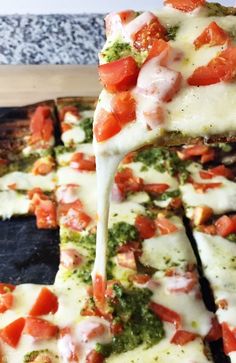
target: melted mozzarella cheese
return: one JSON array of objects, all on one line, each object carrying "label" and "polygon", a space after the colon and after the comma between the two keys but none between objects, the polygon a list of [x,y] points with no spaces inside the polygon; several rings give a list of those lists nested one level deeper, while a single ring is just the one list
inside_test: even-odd
[{"label": "melted mozzarella cheese", "polygon": [[187,87],[180,90],[180,91],[171,102],[167,104],[167,118],[166,129],[169,131],[180,131],[181,133],[193,136],[205,136],[215,134],[225,134],[235,132],[236,128],[236,111],[234,106],[236,102],[236,83],[219,83],[214,85],[198,87]]},{"label": "melted mozzarella cheese", "polygon": [[34,175],[30,173],[27,173],[15,171],[4,175],[4,176],[0,177],[0,189],[3,190],[8,190],[10,185],[16,185],[16,189],[19,190],[30,190],[34,188],[39,187],[43,190],[46,191],[50,191],[54,190],[55,186],[56,178],[56,174],[53,172],[48,174],[44,176],[40,175]]},{"label": "melted mozzarella cheese", "polygon": [[219,236],[214,236],[195,231],[194,236],[196,240],[199,252],[203,265],[206,276],[209,280],[212,286],[214,291],[220,289],[220,290],[236,292],[236,243],[231,242],[226,239]]},{"label": "melted mozzarella cheese", "polygon": [[112,224],[120,222],[125,222],[130,224],[134,224],[136,216],[139,214],[144,214],[145,212],[145,208],[141,205],[140,204],[133,201],[123,201],[125,202],[118,203],[112,202],[110,207],[109,222],[109,226],[112,226]]},{"label": "melted mozzarella cheese", "polygon": [[69,146],[74,144],[81,143],[85,140],[85,133],[83,129],[79,126],[76,126],[62,133],[61,138],[63,142],[66,146]]},{"label": "melted mozzarella cheese", "polygon": [[[218,177],[211,180],[212,183],[217,183],[219,182],[223,184],[216,188],[208,189],[205,193],[197,192],[191,183],[187,183],[180,187],[184,204],[188,207],[192,207],[203,206],[205,205],[213,209],[215,214],[221,214],[230,211],[236,211],[236,183],[230,181],[222,177]],[[191,217],[192,211],[191,209],[188,214],[188,217]]]},{"label": "melted mozzarella cheese", "polygon": [[[181,292],[172,292],[168,291],[168,278],[163,277],[159,280],[158,278],[156,286],[153,290],[152,300],[157,303],[162,305],[176,312],[180,315],[182,323],[181,327],[185,330],[190,331],[204,337],[210,331],[212,324],[211,322],[213,317],[213,314],[207,311],[203,301],[197,298],[195,289],[189,293]],[[176,299],[179,302],[176,305]]]},{"label": "melted mozzarella cheese", "polygon": [[168,235],[164,235],[147,239],[143,243],[143,253],[140,259],[143,264],[149,266],[153,267],[159,270],[165,270],[171,267],[185,268],[187,264],[192,263],[196,263],[195,257],[192,250],[191,246],[183,230]]},{"label": "melted mozzarella cheese", "polygon": [[30,205],[30,201],[27,195],[10,190],[6,191],[0,191],[0,217],[4,219],[6,219],[10,218],[15,215],[24,215],[29,213]]}]

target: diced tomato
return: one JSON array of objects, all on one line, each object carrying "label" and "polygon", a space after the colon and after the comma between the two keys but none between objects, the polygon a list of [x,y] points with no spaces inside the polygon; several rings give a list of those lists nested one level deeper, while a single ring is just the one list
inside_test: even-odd
[{"label": "diced tomato", "polygon": [[69,210],[74,209],[72,210],[78,211],[82,210],[83,206],[82,202],[78,199],[77,198],[74,202],[70,203],[68,203],[60,202],[58,206],[57,211],[58,217],[66,216],[68,214]]},{"label": "diced tomato", "polygon": [[70,113],[78,117],[79,118],[80,118],[79,111],[77,107],[72,105],[70,106],[65,106],[60,109],[59,116],[61,122],[63,122],[65,118],[66,113]]},{"label": "diced tomato", "polygon": [[162,305],[152,302],[151,301],[150,306],[151,310],[162,320],[173,324],[175,325],[178,330],[181,326],[181,319],[180,315],[176,312]]},{"label": "diced tomato", "polygon": [[53,229],[57,228],[57,216],[56,205],[53,201],[49,200],[41,200],[38,206],[36,206],[35,210],[35,214],[36,218],[37,228],[42,229]]},{"label": "diced tomato", "polygon": [[174,224],[168,219],[164,217],[160,217],[155,220],[156,226],[157,227],[160,234],[163,235],[170,234],[178,231],[178,227]]},{"label": "diced tomato", "polygon": [[197,157],[197,156],[201,157],[200,161],[202,162],[200,163],[206,163],[204,162],[210,161],[214,159],[214,149],[212,149],[205,145],[201,144],[197,144],[182,149],[181,152],[179,152],[177,153],[180,158],[180,159],[185,160],[191,159],[193,157]]},{"label": "diced tomato", "polygon": [[211,328],[206,337],[206,340],[210,342],[213,341],[219,340],[222,336],[222,331],[221,326],[218,321],[216,317],[213,317],[212,320],[212,324]]},{"label": "diced tomato", "polygon": [[37,187],[38,188],[33,188],[33,189],[28,191],[28,195],[30,200],[33,200],[33,203],[37,205],[39,205],[41,199],[46,200],[48,199],[48,195],[47,197],[43,192],[42,189]]},{"label": "diced tomato", "polygon": [[25,325],[25,319],[23,318],[18,318],[18,319],[12,322],[3,328],[0,332],[0,336],[3,341],[9,345],[14,348],[16,348],[20,339],[21,335]]},{"label": "diced tomato", "polygon": [[212,217],[213,213],[213,209],[207,206],[199,206],[194,209],[193,216],[193,224],[197,226],[205,223]]},{"label": "diced tomato", "polygon": [[122,332],[124,328],[122,324],[123,323],[117,322],[112,322],[111,327],[111,333],[115,335],[119,335],[121,332],[122,334]]},{"label": "diced tomato", "polygon": [[137,267],[136,266],[136,262],[134,252],[130,251],[126,252],[120,253],[117,254],[117,258],[118,264],[122,267],[128,268],[136,271]]},{"label": "diced tomato", "polygon": [[0,294],[3,294],[14,291],[16,287],[17,286],[15,286],[11,284],[4,283],[0,283]]},{"label": "diced tomato", "polygon": [[121,131],[121,126],[119,121],[112,112],[108,112],[104,109],[101,109],[98,114],[94,125],[94,132],[97,142],[102,142],[114,136]]},{"label": "diced tomato", "polygon": [[[170,292],[179,293],[186,293],[186,294],[193,290],[196,286],[198,282],[198,278],[195,271],[191,272],[186,272],[182,275],[175,274],[169,278],[173,278],[174,280],[173,287],[170,283],[170,287],[168,287],[168,289]],[[180,284],[178,283],[179,281],[180,283]]]},{"label": "diced tomato", "polygon": [[150,281],[151,277],[149,275],[145,274],[138,274],[131,277],[132,281],[138,284],[145,284]]},{"label": "diced tomato", "polygon": [[158,194],[164,193],[168,188],[169,190],[169,185],[167,184],[144,184],[143,186],[143,190],[149,193]]},{"label": "diced tomato", "polygon": [[123,58],[106,64],[103,64],[98,67],[99,75],[101,81],[104,87],[110,92],[118,92],[127,91],[136,85],[137,77],[138,77],[139,69],[137,64],[133,57],[130,56]]},{"label": "diced tomato", "polygon": [[57,312],[58,308],[58,299],[57,297],[52,291],[45,287],[43,287],[40,292],[36,300],[29,313],[29,315],[34,316],[46,315],[50,313],[54,314],[55,313]]},{"label": "diced tomato", "polygon": [[214,176],[210,171],[202,170],[199,172],[200,177],[203,179],[212,179]]},{"label": "diced tomato", "polygon": [[51,114],[51,110],[50,107],[46,106],[38,106],[35,111],[31,118],[30,123],[30,128],[31,134],[30,143],[33,144],[37,142],[42,140],[46,142],[48,142],[53,135],[54,125],[53,127],[53,122]]},{"label": "diced tomato", "polygon": [[174,209],[178,209],[182,207],[182,199],[179,197],[175,197],[177,198],[173,198],[170,202],[169,206]]},{"label": "diced tomato", "polygon": [[12,184],[7,185],[7,188],[11,190],[16,190],[17,188],[17,184],[16,183],[12,183]]},{"label": "diced tomato", "polygon": [[105,333],[106,331],[106,329],[104,325],[100,323],[96,323],[96,325],[94,322],[94,326],[92,326],[91,330],[88,331],[87,335],[86,335],[88,339],[94,339],[99,337]]},{"label": "diced tomato", "polygon": [[195,190],[199,193],[204,193],[208,191],[210,189],[220,188],[222,185],[223,184],[219,182],[217,183],[201,183],[193,182],[193,186]]},{"label": "diced tomato", "polygon": [[142,190],[143,186],[143,179],[136,177],[133,174],[133,172],[131,168],[126,168],[116,173],[115,178],[115,182],[118,186],[121,191],[125,193],[130,192],[137,192]]},{"label": "diced tomato", "polygon": [[76,249],[70,248],[66,248],[68,249],[61,249],[60,254],[60,262],[62,266],[68,269],[73,269],[81,265],[82,261],[82,257]]},{"label": "diced tomato", "polygon": [[219,165],[219,166],[206,170],[208,171],[203,170],[199,172],[200,175],[202,179],[211,179],[216,176],[221,176],[225,177],[229,179],[233,179],[234,177],[234,175],[232,171],[228,168],[223,165]]},{"label": "diced tomato", "polygon": [[125,92],[120,92],[114,95],[111,105],[115,116],[122,126],[130,122],[135,120],[136,116],[136,104],[135,100],[132,95],[130,91],[123,91]]},{"label": "diced tomato", "polygon": [[72,129],[72,125],[64,122],[62,122],[61,125],[61,129],[62,133],[67,132],[67,131]]},{"label": "diced tomato", "polygon": [[150,238],[154,236],[156,231],[156,226],[155,221],[150,218],[146,216],[140,215],[138,215],[135,220],[135,226],[137,229],[139,233],[140,238],[142,239],[146,239]]},{"label": "diced tomato", "polygon": [[215,159],[215,153],[214,149],[209,149],[209,151],[201,156],[200,161],[203,164],[207,163]]},{"label": "diced tomato", "polygon": [[140,51],[144,51],[148,50],[152,47],[154,40],[159,39],[165,39],[166,37],[166,33],[167,33],[165,28],[160,22],[157,17],[156,17],[147,24],[135,34],[133,36],[133,44],[136,49]]},{"label": "diced tomato", "polygon": [[224,322],[221,324],[222,328],[223,342],[224,347],[224,351],[226,355],[234,351],[236,351],[236,334],[231,330],[226,322]]},{"label": "diced tomato", "polygon": [[93,350],[87,355],[86,359],[86,363],[103,363],[105,359],[103,355],[95,350]]},{"label": "diced tomato", "polygon": [[0,313],[3,313],[8,310],[13,306],[14,298],[13,294],[10,292],[3,294],[0,295]]},{"label": "diced tomato", "polygon": [[154,57],[162,55],[162,56],[160,60],[160,65],[162,66],[166,66],[169,58],[171,48],[170,47],[169,43],[162,39],[155,39],[150,49],[147,57],[146,60],[147,61],[153,58]]},{"label": "diced tomato", "polygon": [[98,310],[103,310],[105,303],[105,299],[106,283],[101,275],[97,274],[96,275],[93,281],[93,295],[96,306],[100,309]]},{"label": "diced tomato", "polygon": [[217,234],[223,237],[225,237],[230,234],[236,232],[236,217],[228,217],[227,215],[223,215],[223,216],[216,220],[215,225]]},{"label": "diced tomato", "polygon": [[133,242],[129,242],[120,246],[119,245],[118,252],[120,253],[133,252],[134,252],[135,257],[140,257],[142,253],[142,247],[140,242],[132,241]]},{"label": "diced tomato", "polygon": [[130,152],[132,153],[127,154],[123,160],[122,161],[123,164],[128,164],[133,162],[135,158],[136,153],[134,152]]},{"label": "diced tomato", "polygon": [[228,305],[229,305],[227,300],[225,299],[221,299],[216,302],[217,306],[221,309],[226,310],[228,309]]},{"label": "diced tomato", "polygon": [[48,157],[44,157],[46,158],[41,158],[36,161],[33,166],[32,173],[36,175],[46,175],[50,173],[54,168],[55,167],[55,163],[53,159],[54,158]]},{"label": "diced tomato", "polygon": [[124,10],[126,11],[122,11],[118,13],[118,14],[120,18],[122,23],[125,24],[129,22],[135,18],[137,14],[135,11],[131,10]]},{"label": "diced tomato", "polygon": [[70,162],[70,166],[81,171],[95,171],[96,169],[95,157],[93,156],[86,156],[85,158],[85,154],[80,152],[78,152],[74,154],[73,155]]},{"label": "diced tomato", "polygon": [[91,221],[91,217],[84,212],[80,210],[70,209],[67,214],[66,219],[64,222],[64,224],[65,226],[75,230],[76,231],[82,231],[87,228],[87,227]]},{"label": "diced tomato", "polygon": [[174,335],[171,340],[171,343],[178,345],[183,346],[192,341],[196,339],[197,338],[197,334],[190,332],[182,330],[178,330]]},{"label": "diced tomato", "polygon": [[207,65],[197,68],[193,73],[188,79],[188,84],[194,86],[204,86],[218,83],[223,81],[228,82],[234,78],[236,74],[236,47],[230,47],[225,50],[221,52],[218,56],[211,60]]},{"label": "diced tomato", "polygon": [[197,8],[204,5],[205,4],[205,0],[164,0],[164,4],[166,5],[170,5],[176,9],[177,9],[184,12],[191,12]]},{"label": "diced tomato", "polygon": [[198,36],[194,42],[195,48],[198,49],[203,46],[203,45],[208,44],[209,46],[222,45],[229,41],[230,39],[229,35],[219,26],[214,21],[208,25],[202,33]]},{"label": "diced tomato", "polygon": [[26,321],[24,329],[24,333],[31,335],[33,337],[38,340],[48,340],[54,337],[58,334],[59,330],[59,328],[55,325],[48,321],[44,319],[32,317],[28,317],[27,319],[26,317]]}]

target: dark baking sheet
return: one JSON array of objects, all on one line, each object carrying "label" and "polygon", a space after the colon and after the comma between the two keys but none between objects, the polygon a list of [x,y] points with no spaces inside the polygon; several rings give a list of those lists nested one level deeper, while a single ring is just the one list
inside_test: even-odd
[{"label": "dark baking sheet", "polygon": [[39,230],[36,228],[35,217],[22,217],[0,222],[0,282],[7,282],[15,284],[26,283],[51,284],[54,282],[55,276],[58,269],[59,261],[59,238],[57,230]]}]

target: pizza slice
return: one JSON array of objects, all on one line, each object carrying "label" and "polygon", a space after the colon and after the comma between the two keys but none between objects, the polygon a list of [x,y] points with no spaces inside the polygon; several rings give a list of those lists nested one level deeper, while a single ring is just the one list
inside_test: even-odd
[{"label": "pizza slice", "polygon": [[[235,144],[216,144],[214,147],[201,144],[183,146],[181,149],[177,150],[177,155],[185,164],[188,175],[186,180],[182,182],[180,187],[183,203],[185,207],[186,214],[189,218],[194,220],[194,223],[198,225],[205,222],[197,219],[201,218],[199,212],[200,213],[206,213],[206,216],[201,216],[207,220],[213,213],[216,215],[221,214],[235,210],[236,186],[234,179],[234,166]],[[202,207],[202,212],[201,211],[199,207]]]},{"label": "pizza slice", "polygon": [[171,1],[164,1],[164,9],[154,12],[143,12],[127,11],[109,14],[105,19],[107,40],[99,55],[100,60],[99,73],[100,79],[104,88],[100,96],[95,115],[95,136],[100,148],[105,141],[109,148],[117,148],[122,139],[126,139],[127,147],[132,148],[139,144],[152,143],[157,139],[162,143],[185,143],[195,138],[207,138],[212,141],[224,139],[234,140],[235,128],[235,118],[233,105],[235,101],[235,54],[234,37],[232,30],[236,21],[235,12],[220,5],[214,7],[204,1],[195,1],[193,6],[186,5],[186,1]]},{"label": "pizza slice", "polygon": [[74,146],[81,143],[91,143],[93,136],[92,129],[94,109],[95,109],[96,98],[90,97],[74,97],[72,98],[63,98],[57,99],[57,108],[58,116],[60,121],[61,139],[65,146]]}]

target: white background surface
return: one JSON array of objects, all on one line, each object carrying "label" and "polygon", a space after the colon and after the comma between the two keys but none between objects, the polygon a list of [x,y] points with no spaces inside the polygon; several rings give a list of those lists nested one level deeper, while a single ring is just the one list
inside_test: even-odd
[{"label": "white background surface", "polygon": [[[14,13],[24,14],[28,13],[35,14],[62,13],[71,13],[92,12],[96,12],[105,13],[110,11],[123,9],[134,8],[138,10],[149,9],[154,9],[160,7],[162,3],[162,0],[92,0],[0,0],[0,14],[16,14]],[[235,5],[235,0],[219,0],[222,4],[229,5]]]}]

